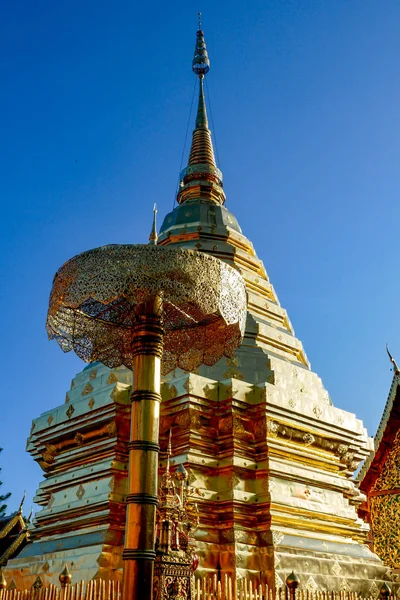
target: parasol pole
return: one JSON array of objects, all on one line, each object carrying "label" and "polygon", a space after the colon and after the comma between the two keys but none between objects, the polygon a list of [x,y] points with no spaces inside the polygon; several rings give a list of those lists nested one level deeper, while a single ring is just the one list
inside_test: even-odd
[{"label": "parasol pole", "polygon": [[155,528],[158,493],[158,483],[157,479],[158,467],[159,439],[161,362],[163,345],[163,332],[161,320],[162,299],[157,295],[154,302],[141,306],[137,320],[134,326],[132,350],[134,363],[133,389],[131,399],[131,427],[129,447],[129,460],[127,509],[125,534],[123,590],[123,600],[151,600],[153,596],[153,575],[155,554]]}]

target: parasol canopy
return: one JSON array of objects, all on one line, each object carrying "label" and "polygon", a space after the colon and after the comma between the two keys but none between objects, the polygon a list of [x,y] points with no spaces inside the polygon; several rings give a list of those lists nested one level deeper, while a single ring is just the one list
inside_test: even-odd
[{"label": "parasol canopy", "polygon": [[240,343],[244,332],[246,313],[246,293],[242,277],[234,268],[210,255],[182,248],[147,245],[108,245],[79,254],[65,263],[54,276],[46,325],[49,339],[55,338],[64,352],[74,350],[79,357],[87,362],[99,361],[112,368],[122,365],[133,368],[132,348],[134,328],[143,307],[152,305],[157,297],[164,332],[164,350],[161,371],[165,374],[178,367],[190,371],[202,364],[213,365],[224,356],[231,357]]}]

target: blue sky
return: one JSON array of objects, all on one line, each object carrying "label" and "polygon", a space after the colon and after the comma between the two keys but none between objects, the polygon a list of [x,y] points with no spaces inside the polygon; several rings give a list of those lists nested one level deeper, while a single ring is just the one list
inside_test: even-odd
[{"label": "blue sky", "polygon": [[0,240],[1,364],[2,414],[0,467],[4,490],[14,493],[8,507],[16,508],[25,488],[30,502],[41,477],[40,469],[24,451],[32,419],[63,401],[71,380],[85,365],[47,341],[44,325],[52,276],[63,262],[80,251],[108,243],[146,242],[150,228],[153,202],[157,202],[160,221],[173,205],[194,84],[191,68],[198,9],[201,13],[212,67],[207,77],[221,168],[224,174],[228,208],[236,215],[245,234],[253,242],[315,370],[322,377],[335,405],[356,413],[374,435],[392,379],[384,346],[387,341],[400,361],[397,260],[399,255],[399,107],[400,3],[396,0],[320,0],[187,1],[141,3],[97,0],[59,2],[15,0],[0,7],[0,129],[1,133],[0,190],[3,229]]}]

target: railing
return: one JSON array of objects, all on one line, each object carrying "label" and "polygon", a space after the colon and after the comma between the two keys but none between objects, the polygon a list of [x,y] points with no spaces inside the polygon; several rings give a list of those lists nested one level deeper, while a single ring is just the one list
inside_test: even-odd
[{"label": "railing", "polygon": [[[249,578],[239,578],[233,581],[231,576],[224,574],[219,581],[216,574],[214,575],[196,579],[195,594],[195,600],[378,600],[376,596],[362,597],[357,592],[343,591],[330,592],[326,591],[314,591],[307,589],[298,589],[299,582],[296,577],[292,574],[287,578],[287,584],[282,588],[274,590],[265,583],[259,583]],[[379,593],[379,600],[399,600],[396,596],[390,594],[390,590],[385,583]]]},{"label": "railing", "polygon": [[[275,591],[265,583],[259,583],[249,578],[240,578],[233,580],[229,574],[223,574],[220,581],[216,575],[197,578],[195,582],[195,600],[378,600],[376,596],[362,597],[357,592],[343,591],[332,592],[324,591],[316,591],[305,589],[298,589],[299,582],[293,573],[287,578],[285,586]],[[20,590],[8,588],[4,576],[0,574],[0,600],[122,600],[121,583],[117,581],[107,581],[100,579],[84,582],[84,581],[71,585],[71,576],[66,568],[60,576],[61,588],[51,584],[45,587],[39,577],[38,577],[31,589]],[[384,582],[379,593],[379,600],[399,600],[396,596],[391,594],[390,588]]]},{"label": "railing", "polygon": [[68,584],[61,588],[54,585],[50,585],[45,587],[34,587],[21,591],[14,589],[0,589],[0,600],[121,600],[121,582],[107,581],[99,579],[97,580],[92,580],[86,583],[82,581],[74,585]]}]

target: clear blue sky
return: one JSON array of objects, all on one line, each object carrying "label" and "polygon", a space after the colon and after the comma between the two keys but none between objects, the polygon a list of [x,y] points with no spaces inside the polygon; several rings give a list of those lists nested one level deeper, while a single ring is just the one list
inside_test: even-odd
[{"label": "clear blue sky", "polygon": [[244,232],[253,242],[304,346],[313,367],[322,378],[336,405],[356,413],[374,435],[384,405],[392,376],[385,352],[386,340],[400,361],[398,306],[399,207],[400,3],[396,0],[291,0],[136,2],[14,0],[2,3],[0,11],[0,127],[1,135],[0,188],[2,213],[1,258],[1,444],[2,490],[14,493],[8,507],[15,509],[25,488],[28,493],[28,507],[41,476],[39,468],[23,450],[33,417],[63,402],[72,377],[85,366],[74,355],[64,355],[55,343],[47,342],[44,324],[52,275],[63,262],[80,251],[108,243],[145,242],[150,231],[152,203],[157,201],[160,219],[172,208],[194,84],[191,66],[198,9],[201,13],[212,65],[208,78],[221,167],[224,172],[227,206],[237,216]]}]

